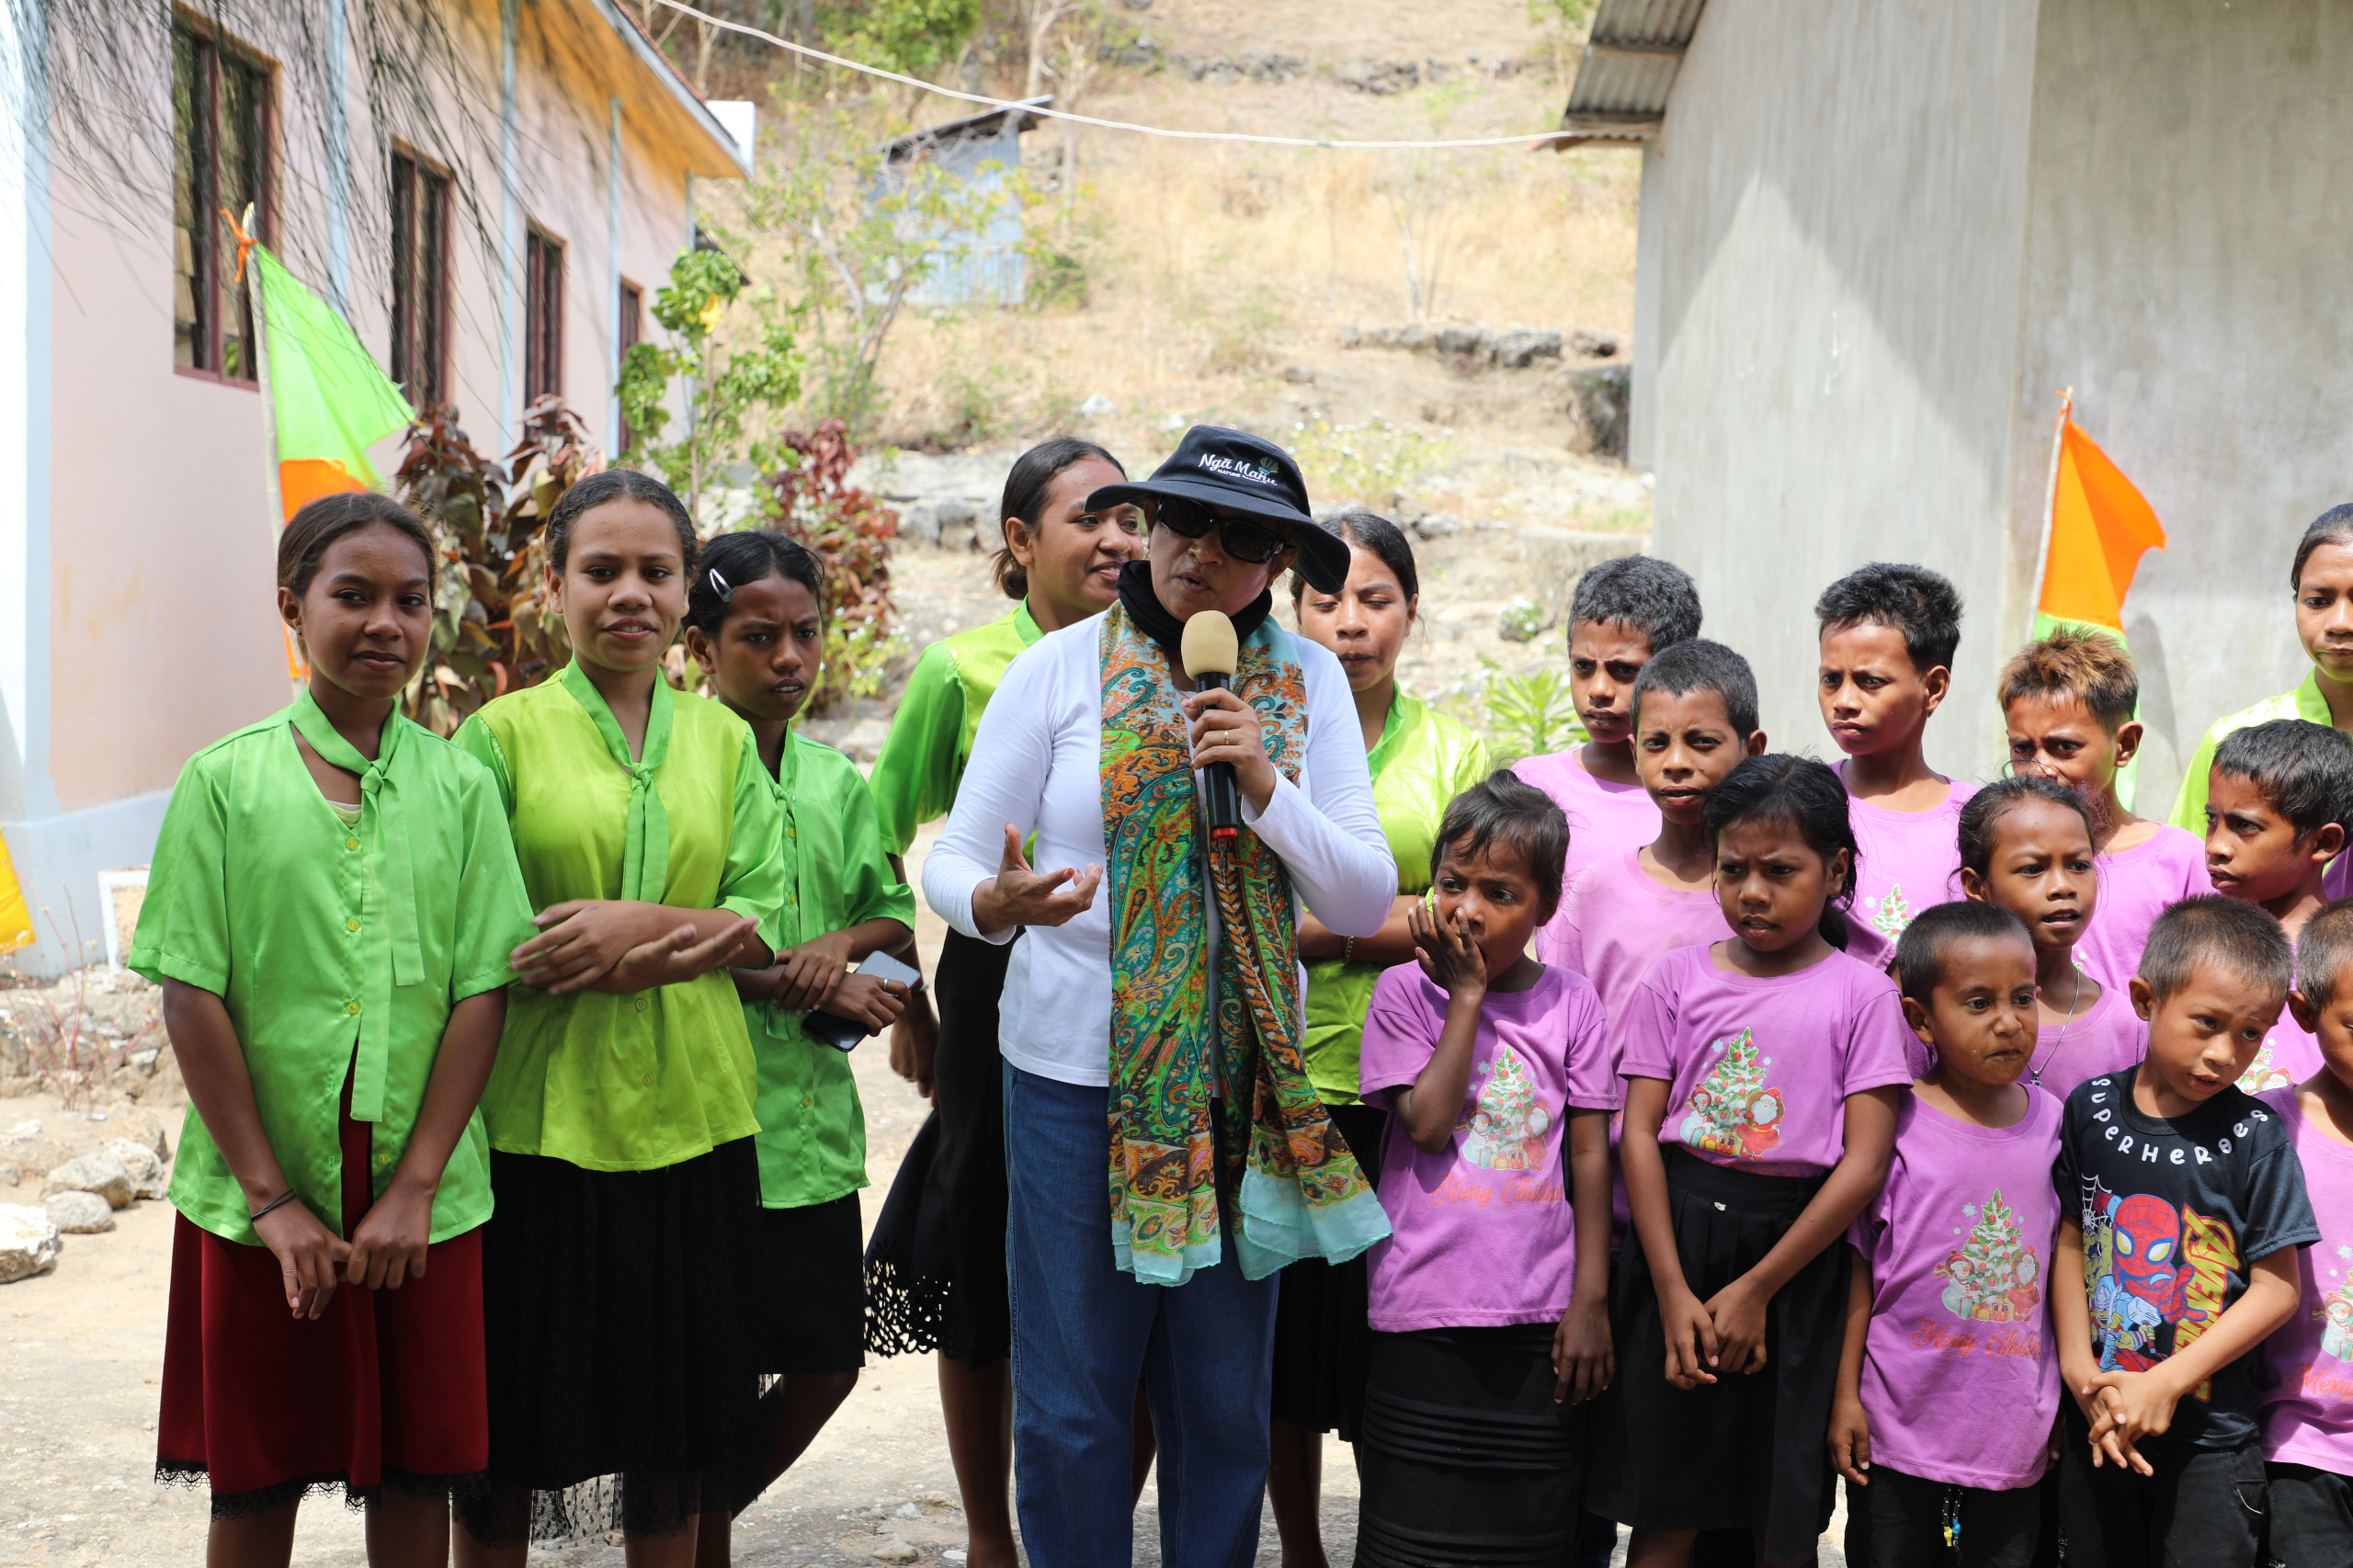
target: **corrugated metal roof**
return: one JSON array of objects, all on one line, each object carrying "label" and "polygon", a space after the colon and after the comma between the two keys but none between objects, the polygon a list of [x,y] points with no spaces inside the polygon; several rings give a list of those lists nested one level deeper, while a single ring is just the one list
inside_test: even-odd
[{"label": "corrugated metal roof", "polygon": [[1637,141],[1656,132],[1683,54],[1699,23],[1707,0],[1601,0],[1562,121],[1564,137],[1553,145],[1563,147],[1591,140]]}]

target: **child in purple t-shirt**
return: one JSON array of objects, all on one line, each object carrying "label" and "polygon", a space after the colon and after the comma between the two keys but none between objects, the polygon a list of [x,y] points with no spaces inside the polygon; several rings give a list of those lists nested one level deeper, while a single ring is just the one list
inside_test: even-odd
[{"label": "child in purple t-shirt", "polygon": [[[2325,870],[2347,839],[2344,814],[2353,808],[2353,741],[2329,726],[2294,719],[2274,721],[2234,732],[2217,746],[2210,773],[2206,809],[2208,871],[2215,892],[2236,902],[2256,904],[2277,919],[2291,943],[2326,902]],[[2320,1069],[2321,1055],[2312,1033],[2284,1010],[2245,1070],[2238,1086],[2250,1094],[2304,1081]]]},{"label": "child in purple t-shirt", "polygon": [[[1579,578],[1571,603],[1569,646],[1571,695],[1588,740],[1567,751],[1530,757],[1514,765],[1516,776],[1546,792],[1563,812],[1571,835],[1563,859],[1562,888],[1570,889],[1583,871],[1597,861],[1632,850],[1657,835],[1660,813],[1640,781],[1631,755],[1631,687],[1647,662],[1669,646],[1698,637],[1703,615],[1695,584],[1680,567],[1654,556],[1633,555],[1599,563]],[[1558,913],[1535,947],[1539,960],[1552,965]]]},{"label": "child in purple t-shirt", "polygon": [[1830,1444],[1833,1463],[1847,1482],[1847,1561],[1878,1568],[1939,1568],[1949,1528],[1973,1568],[2029,1568],[2040,1532],[2040,1493],[2060,1392],[2046,1280],[2061,1213],[2052,1176],[2063,1106],[2046,1091],[2018,1083],[2034,1050],[2037,951],[2017,917],[1995,903],[1941,903],[1919,914],[1897,948],[1904,1016],[1935,1061],[1901,1106],[1888,1181],[1851,1230],[1852,1270]]},{"label": "child in purple t-shirt", "polygon": [[2138,675],[2122,641],[2112,633],[2066,626],[2022,649],[2003,670],[1998,685],[2012,770],[2053,778],[2093,801],[2100,907],[2076,942],[2075,959],[2111,993],[2123,993],[2136,971],[2149,927],[2171,903],[2213,891],[2206,877],[2202,839],[2170,824],[2136,816],[2124,802],[2119,782],[2136,756],[2143,733],[2137,717]]},{"label": "child in purple t-shirt", "polygon": [[2280,1117],[2303,1167],[2321,1240],[2299,1256],[2300,1300],[2297,1312],[2266,1344],[2262,1437],[2270,1496],[2269,1555],[2284,1568],[2339,1568],[2353,1561],[2353,900],[2334,902],[2306,924],[2297,944],[2297,987],[2290,1001],[2299,1021],[2317,1035],[2322,1064],[2304,1083],[2269,1090],[2256,1097]]},{"label": "child in purple t-shirt", "polygon": [[1766,1563],[1812,1562],[1820,1519],[1828,1508],[1827,1467],[1777,1461],[1776,1455],[1820,1454],[1833,1396],[1847,1264],[1836,1244],[1884,1179],[1900,1088],[1910,1082],[1897,990],[1883,973],[1836,949],[1856,854],[1845,792],[1830,767],[1809,759],[1770,755],[1745,760],[1711,793],[1704,822],[1717,846],[1717,892],[1733,937],[1666,953],[1643,980],[1620,1026],[1628,1100],[1621,1157],[1634,1221],[1614,1302],[1620,1375],[1603,1403],[1591,1507],[1636,1528],[1630,1561],[1669,1562],[1702,1529],[1744,1528],[1757,1537]]},{"label": "child in purple t-shirt", "polygon": [[[1974,793],[1962,811],[1958,835],[1963,892],[1970,901],[1998,905],[2023,923],[2036,952],[2038,1038],[2024,1080],[2063,1100],[2076,1085],[2141,1061],[2145,1030],[2124,986],[2097,980],[2076,960],[2076,944],[2087,929],[2096,928],[2106,908],[2105,862],[2094,855],[2092,814],[2082,796],[2060,781],[2035,774],[1999,780]],[[1914,1065],[1925,1076],[1925,1045]]]},{"label": "child in purple t-shirt", "polygon": [[1871,562],[1828,586],[1814,606],[1820,631],[1817,697],[1824,722],[1845,756],[1838,774],[1851,798],[1850,817],[1859,853],[1849,954],[1879,969],[1892,963],[1896,939],[1917,909],[1959,897],[1955,833],[1958,812],[1972,787],[1931,771],[1922,750],[1926,723],[1948,694],[1961,630],[1961,600],[1951,582],[1933,571],[1915,565]]},{"label": "child in purple t-shirt", "polygon": [[[1527,946],[1556,904],[1567,824],[1543,792],[1501,772],[1455,798],[1443,818],[1433,859],[1433,900],[1408,912],[1418,961],[1386,970],[1376,983],[1363,1033],[1359,1079],[1364,1100],[1392,1112],[1377,1187],[1392,1232],[1369,1254],[1370,1353],[1357,1455],[1362,1495],[1358,1554],[1369,1562],[1452,1561],[1477,1549],[1534,1560],[1574,1516],[1585,1460],[1586,1420],[1566,1408],[1597,1395],[1612,1375],[1608,1299],[1608,1118],[1618,1098],[1599,1004],[1581,976],[1539,964]],[[1510,1486],[1494,1483],[1497,1466],[1510,1471]]]}]

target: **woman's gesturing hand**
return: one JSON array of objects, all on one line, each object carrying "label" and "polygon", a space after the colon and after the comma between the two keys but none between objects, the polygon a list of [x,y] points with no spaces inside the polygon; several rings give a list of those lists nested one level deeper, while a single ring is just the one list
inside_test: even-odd
[{"label": "woman's gesturing hand", "polygon": [[1239,791],[1256,812],[1266,810],[1279,778],[1265,750],[1262,722],[1256,710],[1232,691],[1221,688],[1195,692],[1183,697],[1181,706],[1191,721],[1190,733],[1194,766],[1198,770],[1217,762],[1233,765]]},{"label": "woman's gesturing hand", "polygon": [[975,923],[983,933],[989,934],[1017,926],[1059,926],[1091,907],[1103,873],[1099,864],[1081,869],[1066,868],[1041,875],[1028,865],[1017,829],[1008,822],[998,875],[975,887],[972,903]]}]

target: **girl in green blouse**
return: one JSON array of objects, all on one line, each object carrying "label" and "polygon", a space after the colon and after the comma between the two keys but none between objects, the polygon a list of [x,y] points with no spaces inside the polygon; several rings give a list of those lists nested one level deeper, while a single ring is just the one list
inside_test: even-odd
[{"label": "girl in green blouse", "polygon": [[689,516],[665,485],[631,471],[585,477],[563,494],[546,526],[551,591],[574,658],[551,679],[486,704],[456,735],[498,781],[540,934],[518,947],[506,1032],[483,1102],[497,1210],[485,1233],[483,1290],[490,1375],[491,1489],[461,1508],[460,1563],[523,1562],[527,1541],[620,1528],[633,1565],[691,1562],[699,1517],[722,1520],[757,1494],[769,1432],[760,1412],[758,1078],[743,1010],[727,968],[770,966],[785,881],[781,815],[753,732],[722,704],[673,691],[660,667],[679,626],[698,546]]},{"label": "girl in green blouse", "polygon": [[[822,669],[824,641],[823,569],[807,548],[771,530],[724,534],[704,548],[689,587],[686,642],[721,701],[749,723],[780,812],[786,880],[773,965],[733,971],[757,1059],[764,1372],[781,1375],[764,1400],[770,1429],[760,1482],[764,1487],[790,1466],[852,1390],[860,1366],[865,1318],[858,1189],[867,1185],[864,1119],[847,1053],[802,1027],[813,1009],[886,1029],[904,1006],[905,985],[851,971],[848,967],[881,950],[913,956],[914,898],[886,857],[866,781],[847,756],[790,730]],[[724,1516],[707,1516],[698,1534],[698,1562],[724,1568],[730,1545]]]},{"label": "girl in green blouse", "polygon": [[207,748],[186,765],[164,820],[130,966],[162,987],[165,1020],[192,1099],[168,1196],[177,1210],[157,1437],[159,1480],[209,1480],[213,1506],[208,1560],[214,1564],[286,1564],[301,1494],[330,1483],[367,1508],[370,1562],[423,1564],[447,1559],[449,1488],[481,1475],[489,1459],[483,1353],[482,1230],[492,1205],[479,1101],[500,1038],[509,949],[529,934],[529,911],[493,782],[474,760],[397,713],[398,697],[430,652],[434,551],[418,519],[383,495],[345,493],[307,504],[284,529],[278,554],[279,608],[309,661],[308,686],[290,707]]},{"label": "girl in green blouse", "polygon": [[[1011,1324],[1006,1267],[1006,1189],[997,1004],[1012,949],[948,933],[934,982],[940,1007],[936,1024],[928,996],[915,997],[892,1035],[892,1066],[934,1099],[935,1110],[910,1147],[881,1213],[868,1252],[869,1347],[884,1356],[936,1350],[946,1431],[968,1523],[972,1568],[1012,1568],[1016,1559],[1010,1505]],[[1119,569],[1141,552],[1140,517],[1132,506],[1089,509],[1093,491],[1125,479],[1124,469],[1100,446],[1061,436],[1026,450],[1009,469],[999,507],[1004,544],[993,562],[998,586],[1017,603],[1005,617],[931,643],[912,671],[870,781],[885,845],[897,866],[922,827],[952,807],[983,712],[1011,661],[1043,634],[1098,614],[1117,600]],[[1154,1449],[1140,1395],[1135,1478],[1140,1488]]]},{"label": "girl in green blouse", "polygon": [[[1349,513],[1331,525],[1350,545],[1350,572],[1338,593],[1317,593],[1293,574],[1294,611],[1302,634],[1334,652],[1347,675],[1372,775],[1375,805],[1396,865],[1400,892],[1385,926],[1372,937],[1341,938],[1302,914],[1297,941],[1308,974],[1303,1054],[1309,1076],[1343,1136],[1369,1171],[1378,1170],[1386,1116],[1358,1097],[1358,1054],[1373,984],[1382,969],[1415,959],[1405,915],[1427,892],[1436,835],[1451,798],[1489,777],[1485,743],[1460,723],[1435,711],[1399,685],[1395,665],[1418,613],[1418,579],[1411,546],[1395,524],[1370,513]],[[1276,1329],[1268,1492],[1287,1568],[1324,1568],[1317,1507],[1324,1431],[1353,1442],[1359,1422],[1370,1340],[1365,1256],[1336,1266],[1309,1260],[1284,1268]]]}]

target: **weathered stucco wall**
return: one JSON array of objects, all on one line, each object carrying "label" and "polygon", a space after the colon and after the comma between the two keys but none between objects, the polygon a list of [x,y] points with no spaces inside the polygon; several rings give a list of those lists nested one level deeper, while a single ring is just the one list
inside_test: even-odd
[{"label": "weathered stucco wall", "polygon": [[1990,689],[1999,653],[2019,281],[2034,0],[1712,0],[1700,23],[1643,169],[1633,461],[1657,472],[1657,551],[1695,573],[1706,600],[1708,634],[1740,650],[1756,665],[1772,744],[1835,758],[1813,700],[1813,598],[1833,579],[1870,559],[1916,560],[1951,575],[1969,604],[1952,700],[1928,732],[1931,763],[1970,778],[1989,777],[2001,759]]},{"label": "weathered stucco wall", "polygon": [[2165,809],[2184,756],[2212,719],[2300,681],[2308,666],[2293,634],[2288,571],[2301,529],[2325,506],[2353,498],[2353,267],[2347,267],[2347,215],[2353,212],[2353,6],[2333,0],[2187,7],[2156,0],[2043,0],[2036,60],[2030,188],[2011,491],[2013,526],[2024,535],[2040,527],[2055,389],[2075,387],[2077,419],[2144,492],[2169,530],[2170,549],[2145,557],[2128,606],[2128,633],[2144,677],[2144,717],[2154,733],[2143,782],[2143,809]]}]

